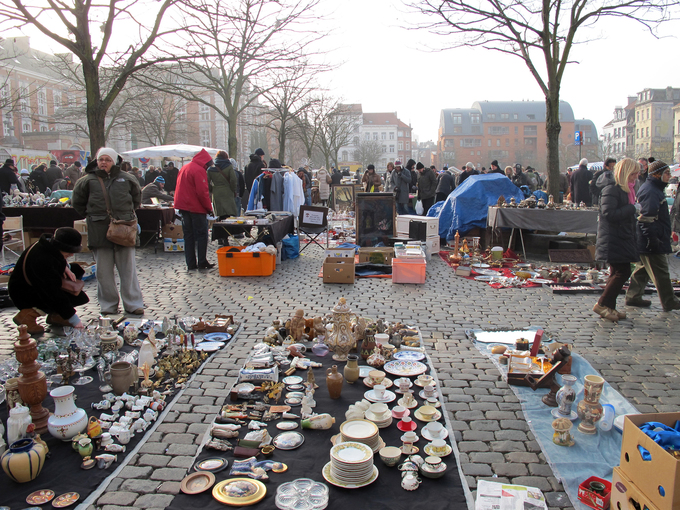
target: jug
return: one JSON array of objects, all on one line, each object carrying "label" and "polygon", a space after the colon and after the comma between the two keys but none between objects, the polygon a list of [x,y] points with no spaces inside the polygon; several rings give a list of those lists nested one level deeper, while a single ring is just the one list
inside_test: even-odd
[{"label": "jug", "polygon": [[107,384],[110,384],[115,394],[119,396],[126,392],[132,384],[138,381],[138,374],[137,367],[128,362],[120,361],[112,364],[109,371],[105,372],[105,377]]}]

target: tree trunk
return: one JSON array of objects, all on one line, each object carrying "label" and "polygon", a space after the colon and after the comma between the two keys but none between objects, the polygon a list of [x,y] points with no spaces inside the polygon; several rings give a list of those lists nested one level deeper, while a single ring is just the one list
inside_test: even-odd
[{"label": "tree trunk", "polygon": [[282,120],[279,128],[278,137],[279,148],[278,157],[279,160],[282,164],[286,164],[285,159],[286,129],[287,131],[286,122]]},{"label": "tree trunk", "polygon": [[83,63],[82,69],[85,86],[87,110],[86,114],[89,132],[90,146],[90,152],[93,158],[98,150],[102,147],[106,146],[105,122],[107,107],[106,109],[102,103],[101,93],[98,74],[98,69],[93,63]]},{"label": "tree trunk", "polygon": [[239,160],[237,150],[238,150],[237,129],[237,122],[238,116],[236,113],[228,112],[228,153],[230,157]]},{"label": "tree trunk", "polygon": [[560,192],[560,174],[559,151],[559,137],[561,130],[561,126],[559,118],[559,90],[555,91],[551,90],[546,97],[546,124],[547,146],[547,156],[546,165],[549,184],[548,194],[553,196],[556,202],[559,202]]}]

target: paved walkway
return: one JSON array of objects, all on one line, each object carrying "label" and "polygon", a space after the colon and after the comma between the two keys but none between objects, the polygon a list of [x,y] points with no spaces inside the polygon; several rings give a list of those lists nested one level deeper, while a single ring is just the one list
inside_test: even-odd
[{"label": "paved walkway", "polygon": [[[283,262],[271,277],[221,278],[216,270],[186,272],[182,255],[145,250],[138,251],[137,260],[149,319],[173,314],[202,316],[225,311],[236,316],[244,325],[238,340],[208,363],[149,439],[97,500],[96,506],[105,510],[128,508],[163,508],[173,499],[210,422],[224,400],[251,345],[259,339],[272,319],[292,317],[295,309],[303,307],[306,316],[327,314],[340,297],[346,297],[353,311],[368,317],[416,321],[421,329],[441,381],[447,409],[454,428],[466,481],[473,492],[479,479],[487,479],[536,486],[545,492],[551,509],[572,507],[526,424],[519,402],[492,364],[465,338],[465,328],[525,328],[539,325],[575,347],[603,376],[642,412],[680,411],[680,397],[676,391],[680,373],[680,351],[671,334],[680,327],[680,313],[664,313],[655,295],[650,309],[625,308],[629,318],[616,324],[595,317],[592,311],[593,295],[559,296],[540,288],[494,290],[486,284],[455,277],[451,269],[436,257],[429,263],[425,285],[393,285],[389,279],[358,279],[354,285],[324,285],[318,276],[323,254],[318,247],[309,247],[299,259]],[[9,354],[16,330],[11,320],[16,309],[4,309],[0,315],[0,358]],[[84,307],[82,316],[86,319],[98,316],[95,281],[85,287],[93,302]],[[680,260],[670,257],[674,276],[680,273]],[[218,247],[212,242],[210,249],[213,254]]]}]

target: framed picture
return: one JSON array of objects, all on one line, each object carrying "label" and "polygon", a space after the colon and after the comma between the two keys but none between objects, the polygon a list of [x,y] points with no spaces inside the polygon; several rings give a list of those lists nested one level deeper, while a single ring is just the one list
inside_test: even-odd
[{"label": "framed picture", "polygon": [[356,225],[356,244],[361,247],[372,247],[381,243],[388,247],[390,238],[394,237],[396,212],[395,200],[393,193],[358,193],[356,196],[355,217]]},{"label": "framed picture", "polygon": [[342,184],[338,185],[332,185],[332,207],[335,212],[338,213],[348,212],[354,210],[355,194],[355,189],[353,184]]}]

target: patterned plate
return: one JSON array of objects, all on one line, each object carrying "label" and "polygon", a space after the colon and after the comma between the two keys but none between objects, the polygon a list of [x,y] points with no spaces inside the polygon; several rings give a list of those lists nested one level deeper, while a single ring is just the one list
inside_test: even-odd
[{"label": "patterned plate", "polygon": [[419,375],[427,371],[427,365],[418,361],[406,360],[394,360],[384,364],[384,369],[387,373],[398,376],[404,376],[409,377]]},{"label": "patterned plate", "polygon": [[80,497],[78,493],[74,492],[69,492],[56,497],[52,502],[52,506],[56,508],[65,508],[72,505],[77,502]]},{"label": "patterned plate", "polygon": [[39,490],[32,493],[26,498],[26,502],[31,505],[41,505],[47,503],[52,500],[55,496],[55,492],[51,490],[47,489],[42,489],[44,490]]},{"label": "patterned plate", "polygon": [[195,350],[200,351],[213,352],[218,350],[226,344],[223,342],[218,342],[209,341],[207,342],[201,342],[195,346]]},{"label": "patterned plate", "polygon": [[402,360],[419,361],[425,358],[425,354],[421,352],[413,351],[400,351],[392,355],[392,358],[398,360]]},{"label": "patterned plate", "polygon": [[293,431],[289,431],[287,432],[283,432],[274,437],[272,441],[273,445],[277,448],[281,450],[292,450],[297,448],[303,444],[305,439],[301,433]]},{"label": "patterned plate", "polygon": [[215,332],[212,333],[204,334],[203,338],[206,340],[216,342],[225,342],[229,341],[232,337],[229,333]]},{"label": "patterned plate", "polygon": [[373,452],[368,446],[362,443],[354,442],[344,442],[331,447],[331,457],[344,464],[361,464],[373,458]]},{"label": "patterned plate", "polygon": [[379,473],[377,467],[374,466],[372,474],[369,479],[364,482],[360,483],[347,483],[343,481],[337,479],[331,475],[331,464],[329,461],[324,467],[322,473],[326,481],[327,481],[333,485],[343,488],[352,489],[363,487],[368,485],[374,482],[377,478]]}]

